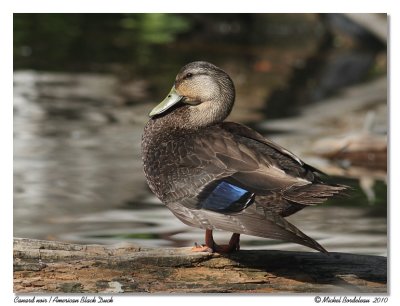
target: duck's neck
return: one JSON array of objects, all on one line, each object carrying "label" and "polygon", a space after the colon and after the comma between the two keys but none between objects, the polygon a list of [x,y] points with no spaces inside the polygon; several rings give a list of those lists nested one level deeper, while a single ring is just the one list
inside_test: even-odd
[{"label": "duck's neck", "polygon": [[187,120],[184,128],[191,129],[196,129],[214,125],[221,122],[227,118],[231,110],[233,105],[233,101],[228,102],[230,103],[219,101],[207,101],[189,109],[187,116]]},{"label": "duck's neck", "polygon": [[176,110],[182,113],[176,112],[177,117],[181,116],[186,120],[180,120],[180,126],[184,129],[196,129],[214,125],[221,122],[227,118],[231,111],[235,100],[235,89],[233,83],[229,77],[224,82],[220,82],[218,85],[219,90],[214,95],[210,96],[208,101],[204,101],[196,106],[189,106]]}]

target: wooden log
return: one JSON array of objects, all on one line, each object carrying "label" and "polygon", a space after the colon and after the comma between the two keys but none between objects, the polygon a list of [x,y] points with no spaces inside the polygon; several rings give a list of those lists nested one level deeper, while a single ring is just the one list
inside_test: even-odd
[{"label": "wooden log", "polygon": [[311,293],[329,292],[376,293],[387,293],[387,257],[337,253],[326,254],[311,252],[270,251],[262,250],[243,250],[227,255],[191,252],[190,248],[145,249],[132,245],[81,245],[59,242],[14,238],[14,293],[99,293],[110,294],[128,292],[167,293],[171,292],[180,293]]}]

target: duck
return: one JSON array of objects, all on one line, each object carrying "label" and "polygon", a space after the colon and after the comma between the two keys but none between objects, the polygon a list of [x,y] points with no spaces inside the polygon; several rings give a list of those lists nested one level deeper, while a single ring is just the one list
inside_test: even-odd
[{"label": "duck", "polygon": [[[343,185],[327,183],[324,173],[307,164],[290,151],[266,138],[256,131],[242,124],[225,121],[234,106],[235,96],[235,89],[233,81],[225,71],[211,63],[203,61],[196,61],[183,66],[177,74],[172,88],[164,100],[152,109],[149,114],[150,119],[145,126],[141,143],[144,174],[150,189],[173,214],[186,225],[205,230],[205,244],[194,244],[193,251],[206,252],[229,253],[240,250],[240,234],[286,241],[299,244],[327,254],[326,249],[284,218],[307,207],[323,203],[328,199],[342,193],[347,187]],[[227,244],[217,244],[212,236],[215,229],[233,233]]]}]

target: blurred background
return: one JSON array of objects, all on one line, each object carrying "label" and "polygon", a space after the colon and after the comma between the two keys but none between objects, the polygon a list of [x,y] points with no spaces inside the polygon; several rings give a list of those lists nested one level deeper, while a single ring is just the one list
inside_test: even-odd
[{"label": "blurred background", "polygon": [[[224,69],[233,78],[237,93],[236,106],[228,119],[246,124],[300,156],[305,161],[333,176],[336,181],[353,187],[348,196],[305,209],[288,219],[330,251],[382,255],[387,255],[387,15],[382,14],[84,14],[14,14],[14,236],[82,243],[102,243],[131,242],[145,247],[190,246],[196,241],[202,244],[204,231],[181,224],[150,192],[143,176],[140,148],[141,135],[149,112],[168,93],[181,66],[194,60],[206,60]],[[304,246],[243,235],[242,249],[308,250]],[[216,232],[216,241],[228,239],[229,234]]]}]

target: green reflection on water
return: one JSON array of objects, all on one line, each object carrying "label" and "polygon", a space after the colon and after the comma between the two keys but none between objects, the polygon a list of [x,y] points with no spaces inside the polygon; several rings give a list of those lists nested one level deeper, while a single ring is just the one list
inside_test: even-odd
[{"label": "green reflection on water", "polygon": [[171,14],[161,14],[128,14],[123,18],[122,18],[120,23],[122,28],[135,31],[137,39],[146,43],[152,43],[159,44],[172,42],[177,34],[185,31],[189,29],[190,23],[188,19],[182,16]]},{"label": "green reflection on water", "polygon": [[104,64],[108,64],[125,62],[132,58],[139,63],[149,60],[157,49],[152,52],[150,48],[151,44],[163,44],[172,42],[178,34],[190,29],[190,23],[187,17],[175,14],[14,14],[14,65],[15,69],[28,67],[38,69],[67,71],[74,70],[105,70]]},{"label": "green reflection on water", "polygon": [[345,178],[340,178],[340,183],[348,186],[351,188],[346,193],[346,195],[338,198],[328,200],[322,205],[331,206],[356,207],[365,208],[366,214],[372,217],[374,216],[379,217],[387,217],[387,184],[382,181],[376,181],[373,187],[374,199],[369,200],[365,192],[361,188],[358,180],[351,179]]}]

